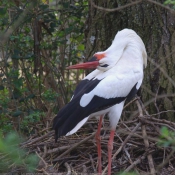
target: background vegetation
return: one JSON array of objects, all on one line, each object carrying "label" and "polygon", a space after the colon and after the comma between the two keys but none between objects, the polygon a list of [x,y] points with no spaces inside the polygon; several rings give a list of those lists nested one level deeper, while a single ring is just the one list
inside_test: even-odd
[{"label": "background vegetation", "polygon": [[[64,104],[68,102],[76,85],[83,76],[88,73],[81,70],[77,71],[69,71],[65,68],[72,64],[88,60],[96,51],[105,50],[111,43],[117,31],[126,28],[132,28],[142,37],[147,48],[149,59],[148,66],[145,72],[145,78],[142,88],[139,93],[146,109],[150,114],[154,114],[159,119],[165,118],[175,122],[175,83],[174,68],[175,56],[174,52],[175,48],[174,44],[175,38],[174,1],[165,1],[171,6],[164,6],[161,1],[155,1],[149,0],[142,2],[138,0],[133,2],[120,0],[112,1],[114,0],[104,1],[98,0],[94,1],[82,0],[34,0],[30,1],[18,0],[4,0],[0,2],[0,131],[1,135],[0,144],[0,155],[2,159],[5,155],[6,161],[2,162],[4,167],[9,167],[14,163],[15,167],[20,165],[23,170],[32,171],[37,163],[38,157],[34,154],[26,156],[27,151],[19,149],[17,146],[21,142],[17,135],[12,133],[17,132],[22,137],[28,138],[42,131],[44,133],[46,128],[50,128],[54,116]],[[164,129],[161,135],[164,140],[161,144],[165,146],[174,145],[173,136],[173,132]],[[126,108],[123,114],[123,118],[128,118],[128,116],[134,116],[138,110],[134,106]],[[8,150],[13,149],[7,145],[14,145],[12,154],[8,154]],[[5,169],[0,170],[2,173]],[[25,159],[21,163],[21,159]]]}]

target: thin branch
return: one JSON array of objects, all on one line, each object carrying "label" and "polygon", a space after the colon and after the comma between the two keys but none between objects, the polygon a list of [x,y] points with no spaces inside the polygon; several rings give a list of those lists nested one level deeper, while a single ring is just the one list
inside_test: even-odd
[{"label": "thin branch", "polygon": [[93,132],[95,133],[91,133],[93,134],[89,136],[84,139],[73,146],[59,156],[59,157],[56,159],[61,158],[70,152],[74,149],[78,147],[80,145],[87,141],[93,137],[94,137],[96,132]]},{"label": "thin branch", "polygon": [[[143,122],[141,127],[142,129],[142,135],[143,137],[146,150],[149,148],[149,143],[147,134],[146,129],[145,123],[144,125]],[[154,166],[152,154],[148,154],[147,157],[149,166],[151,173],[151,175],[155,175],[156,173]],[[143,116],[143,112],[142,107],[138,100],[136,102],[139,112],[139,117],[142,117]]]},{"label": "thin branch", "polygon": [[160,3],[156,1],[150,0],[145,0],[147,1],[161,7],[171,12],[171,13],[175,13],[175,11],[171,8]]},{"label": "thin branch", "polygon": [[[133,2],[130,3],[116,8],[110,9],[111,8],[106,8],[98,6],[92,1],[94,0],[90,0],[90,2],[92,5],[94,7],[99,10],[105,11],[108,12],[113,12],[122,10],[126,8],[137,4],[141,2],[143,2],[143,0],[140,0]],[[160,3],[156,1],[150,0],[145,0],[147,1],[163,8],[171,12],[171,13],[175,13],[175,11],[171,8]]]},{"label": "thin branch", "polygon": [[[37,156],[41,159],[39,160],[42,161],[46,168],[48,165],[43,158],[39,155],[37,151],[36,152]],[[41,162],[40,164],[42,164]]]},{"label": "thin branch", "polygon": [[[149,56],[148,59],[151,63],[152,64],[163,73],[164,77],[168,79],[172,84],[175,88],[175,82],[168,74],[161,66],[156,63],[154,63],[154,62]],[[151,0],[149,0],[149,1],[150,1]]]},{"label": "thin branch", "polygon": [[[131,164],[123,173],[124,175],[126,171],[127,172],[128,172],[134,168],[137,164],[141,163],[141,161],[145,159],[148,154],[150,154],[150,152],[145,152],[144,154]],[[122,174],[121,173],[121,175],[122,175]]]},{"label": "thin branch", "polygon": [[172,151],[170,153],[163,162],[159,165],[158,164],[157,170],[158,172],[168,163],[170,159],[173,155],[175,151],[173,148]]},{"label": "thin branch", "polygon": [[64,164],[67,169],[67,174],[65,175],[71,175],[71,169],[70,165],[66,162]]},{"label": "thin branch", "polygon": [[143,1],[141,0],[140,0],[127,4],[120,7],[114,8],[113,9],[101,7],[96,5],[93,1],[94,0],[90,0],[90,2],[92,5],[94,7],[99,10],[105,11],[108,12],[113,12],[122,10],[126,8],[137,4]]},{"label": "thin branch", "polygon": [[[164,113],[173,112],[175,113],[175,110],[165,110],[167,111],[163,111],[153,114],[150,115],[153,116],[159,115]],[[145,116],[145,115],[144,114],[144,116]],[[159,117],[158,116],[158,118],[159,118]]]},{"label": "thin branch", "polygon": [[14,23],[15,24],[11,24],[13,25],[9,27],[7,31],[4,31],[0,33],[0,44],[2,44],[2,45],[7,41],[9,37],[13,32],[13,31],[17,29],[17,28],[28,14],[31,13],[31,9],[32,9],[34,4],[35,3],[31,2],[28,7],[29,8],[26,8]]}]

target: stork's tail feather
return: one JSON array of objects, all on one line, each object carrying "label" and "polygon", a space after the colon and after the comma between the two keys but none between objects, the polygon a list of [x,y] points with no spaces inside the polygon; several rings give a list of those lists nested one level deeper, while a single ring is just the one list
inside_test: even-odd
[{"label": "stork's tail feather", "polygon": [[[66,106],[62,108],[54,119],[53,122],[53,128],[55,131],[55,143],[59,137],[65,135],[70,135],[74,133],[88,120],[88,116],[86,111],[84,111],[82,107],[78,104],[79,98],[78,100],[74,100],[74,102],[69,102]],[[70,110],[67,110],[68,109]]]}]

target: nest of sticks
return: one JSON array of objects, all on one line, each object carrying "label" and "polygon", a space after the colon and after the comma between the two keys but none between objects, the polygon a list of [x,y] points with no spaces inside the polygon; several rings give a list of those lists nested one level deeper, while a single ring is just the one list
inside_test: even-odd
[{"label": "nest of sticks", "polygon": [[[154,116],[149,115],[140,102],[136,100],[138,111],[134,118],[127,121],[120,121],[117,127],[115,136],[114,138],[112,164],[112,172],[116,174],[120,172],[128,172],[133,171],[141,175],[149,174],[170,175],[175,175],[175,150],[172,146],[164,147],[158,146],[158,140],[160,137],[160,130],[162,126],[166,126],[171,131],[175,132],[175,123],[163,119],[159,119]],[[97,122],[96,117],[88,121],[77,133],[70,136],[59,138],[58,142],[55,144],[54,135],[54,131],[48,128],[42,130],[25,142],[21,144],[21,147],[26,148],[31,152],[35,152],[38,156],[40,160],[37,170],[38,173],[44,173],[48,174],[52,173],[69,174],[97,174],[97,169],[98,165],[97,158],[97,147],[95,139],[95,135],[97,128]],[[101,131],[102,164],[103,168],[103,174],[107,174],[107,163],[108,165],[107,146],[110,132],[108,128],[108,119],[104,119],[103,123],[103,127]]]}]

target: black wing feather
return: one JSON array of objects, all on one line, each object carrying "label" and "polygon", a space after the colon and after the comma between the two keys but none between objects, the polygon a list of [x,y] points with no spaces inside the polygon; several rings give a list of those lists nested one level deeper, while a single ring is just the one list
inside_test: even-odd
[{"label": "black wing feather", "polygon": [[103,110],[121,102],[126,99],[130,99],[137,91],[136,86],[137,84],[133,87],[127,97],[119,97],[107,99],[100,97],[95,95],[89,104],[85,107],[80,106],[80,100],[83,95],[93,90],[101,80],[94,79],[96,80],[83,80],[77,87],[74,94],[75,94],[73,99],[66,105],[62,108],[54,119],[53,124],[53,129],[55,129],[55,139],[56,141],[58,137],[65,135],[75,127],[78,123],[91,114],[95,112]]}]

